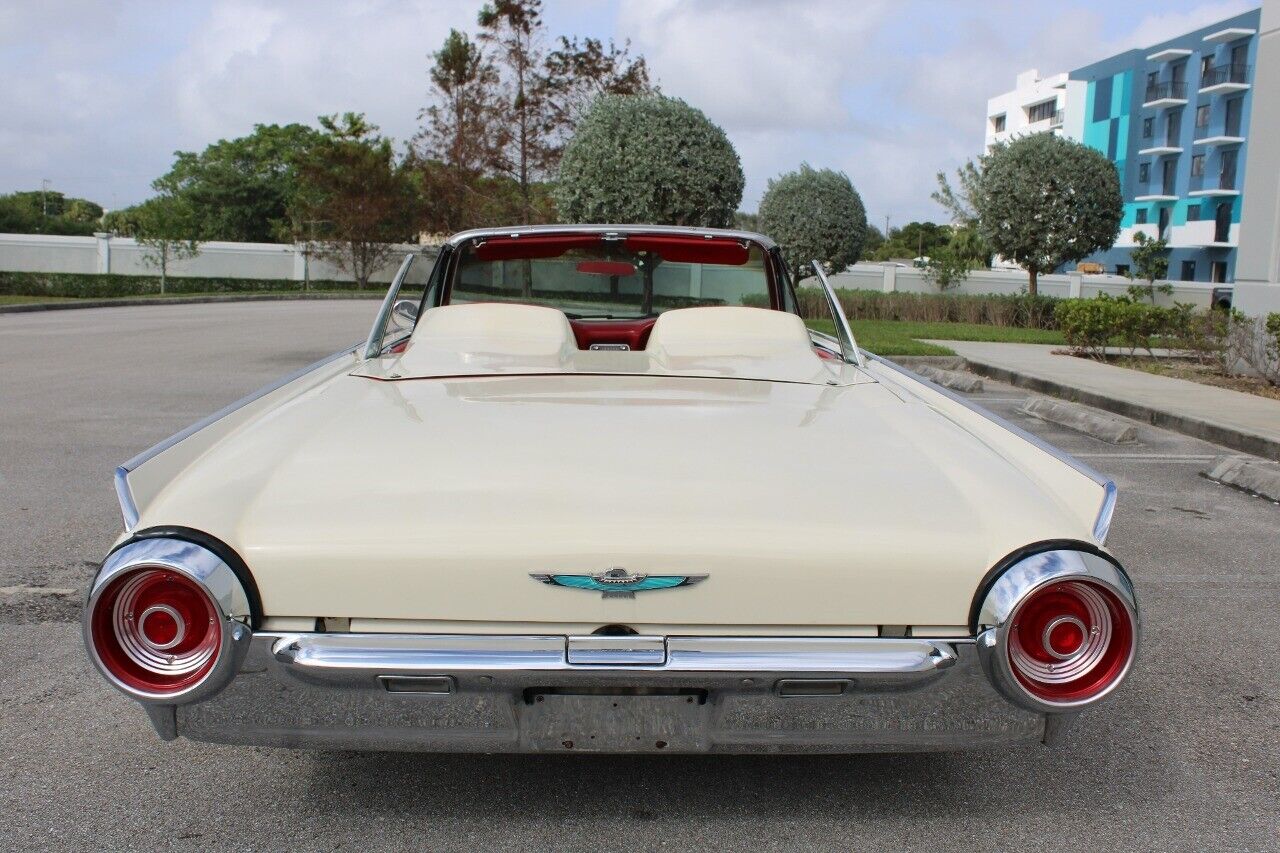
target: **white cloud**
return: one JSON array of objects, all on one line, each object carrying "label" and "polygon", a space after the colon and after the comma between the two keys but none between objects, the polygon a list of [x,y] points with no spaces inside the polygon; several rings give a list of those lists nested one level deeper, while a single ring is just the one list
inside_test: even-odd
[{"label": "white cloud", "polygon": [[[1108,0],[1047,4],[995,0],[966,4],[880,0],[617,0],[609,6],[590,0],[545,0],[557,32],[630,38],[667,94],[684,98],[725,128],[741,154],[748,179],[744,208],[754,208],[768,179],[805,161],[846,171],[861,191],[874,221],[891,212],[896,222],[942,215],[928,198],[937,170],[950,170],[980,150],[985,100],[1010,87],[1017,72],[1034,66],[1047,74],[1083,65],[1132,46],[1144,46],[1246,10],[1257,0],[1152,0],[1146,16]],[[452,27],[473,31],[480,0],[215,1],[210,7],[158,2],[119,6],[83,0],[47,0],[0,5],[0,193],[37,186],[47,176],[57,188],[116,206],[144,199],[151,180],[168,169],[175,149],[198,150],[216,139],[248,133],[254,123],[312,122],[318,114],[358,110],[401,143],[413,135],[426,98],[428,57]]]},{"label": "white cloud", "polygon": [[666,93],[688,100],[732,132],[785,128],[808,130],[835,127],[849,118],[841,106],[843,85],[859,75],[864,54],[855,46],[869,43],[892,6],[880,0],[852,4],[835,0],[813,2],[733,2],[729,0],[684,3],[677,0],[623,0],[618,19],[618,30],[632,38],[637,49],[644,54]]}]

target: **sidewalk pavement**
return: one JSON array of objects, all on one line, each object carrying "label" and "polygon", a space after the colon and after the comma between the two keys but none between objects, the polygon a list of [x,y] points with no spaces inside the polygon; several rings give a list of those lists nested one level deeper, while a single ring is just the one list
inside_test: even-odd
[{"label": "sidewalk pavement", "polygon": [[1062,345],[1046,345],[952,341],[930,341],[949,348],[965,359],[972,371],[1014,385],[1076,401],[1262,457],[1280,461],[1280,401],[1181,379],[1155,375],[1055,352]]}]

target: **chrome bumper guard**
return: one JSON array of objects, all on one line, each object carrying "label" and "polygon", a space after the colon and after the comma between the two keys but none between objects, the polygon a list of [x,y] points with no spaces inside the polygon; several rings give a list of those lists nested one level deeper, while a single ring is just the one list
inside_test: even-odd
[{"label": "chrome bumper guard", "polygon": [[972,639],[877,638],[458,636],[280,633],[256,633],[239,673],[218,696],[193,704],[147,708],[160,735],[212,742],[299,748],[394,750],[441,752],[602,752],[837,753],[962,749],[1043,740],[1047,730],[1046,716],[1015,707],[997,693],[981,670]]}]

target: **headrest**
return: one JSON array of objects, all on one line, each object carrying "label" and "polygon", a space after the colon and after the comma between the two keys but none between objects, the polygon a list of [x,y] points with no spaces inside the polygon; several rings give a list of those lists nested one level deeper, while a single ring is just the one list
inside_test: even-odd
[{"label": "headrest", "polygon": [[414,348],[418,350],[463,352],[528,356],[561,356],[577,349],[572,327],[563,312],[549,307],[506,303],[475,303],[443,306],[429,309],[422,316],[413,333]]},{"label": "headrest", "polygon": [[666,311],[658,317],[650,335],[646,349],[656,358],[687,358],[733,356],[746,357],[774,357],[790,355],[813,357],[811,340],[802,319],[796,315],[780,311],[759,308],[722,306],[718,307],[699,307]]}]

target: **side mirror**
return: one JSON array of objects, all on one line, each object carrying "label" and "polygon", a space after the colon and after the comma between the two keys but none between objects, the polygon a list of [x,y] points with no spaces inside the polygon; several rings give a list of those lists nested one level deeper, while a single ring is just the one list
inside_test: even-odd
[{"label": "side mirror", "polygon": [[392,309],[392,313],[395,318],[407,325],[411,326],[416,323],[418,316],[418,304],[412,300],[402,299],[395,302]]}]

